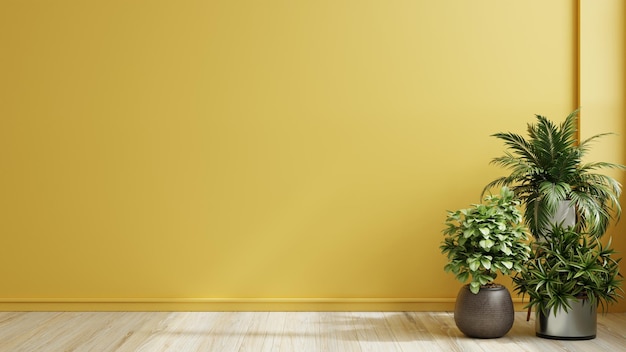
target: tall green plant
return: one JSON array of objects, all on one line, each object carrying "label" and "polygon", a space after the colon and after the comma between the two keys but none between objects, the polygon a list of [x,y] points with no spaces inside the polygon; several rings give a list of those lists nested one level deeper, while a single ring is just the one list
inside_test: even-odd
[{"label": "tall green plant", "polygon": [[619,218],[621,209],[618,199],[621,193],[621,185],[614,178],[595,172],[602,169],[624,169],[623,165],[607,162],[593,162],[583,163],[582,159],[587,153],[592,142],[610,133],[597,134],[579,143],[577,135],[577,118],[579,110],[574,110],[559,126],[542,115],[536,115],[537,120],[536,124],[528,124],[528,138],[511,132],[494,134],[493,136],[504,141],[507,150],[504,156],[494,158],[491,163],[510,170],[510,174],[490,182],[483,190],[483,194],[493,186],[509,186],[522,201],[524,205],[524,221],[536,238],[542,237],[544,231],[552,226],[551,221],[561,201],[569,201],[571,205],[575,206],[577,218],[577,232],[587,232],[596,237],[601,237],[606,231],[610,220]]},{"label": "tall green plant", "polygon": [[530,248],[527,243],[527,235],[523,226],[521,214],[518,208],[519,202],[515,197],[513,192],[504,186],[498,195],[492,195],[486,196],[483,204],[475,204],[470,208],[447,212],[446,228],[443,232],[445,237],[440,247],[441,252],[447,256],[449,263],[444,267],[444,271],[454,273],[457,279],[462,282],[470,281],[469,288],[472,293],[477,294],[481,287],[492,283],[496,278],[498,272],[508,275],[515,271],[522,271],[524,262],[530,257]]}]

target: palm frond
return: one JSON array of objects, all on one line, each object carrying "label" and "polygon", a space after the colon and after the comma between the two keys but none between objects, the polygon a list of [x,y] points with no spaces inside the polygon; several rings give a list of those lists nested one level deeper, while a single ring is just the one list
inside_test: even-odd
[{"label": "palm frond", "polygon": [[589,145],[591,144],[596,140],[605,136],[614,135],[614,133],[608,132],[606,133],[602,133],[594,135],[588,138],[587,138],[579,143],[579,148],[581,151],[584,156],[589,150],[591,146]]},{"label": "palm frond", "polygon": [[516,154],[518,158],[526,159],[530,162],[537,163],[536,154],[533,149],[532,145],[527,141],[520,135],[513,133],[498,133],[491,135],[497,138],[503,140],[506,146],[512,150],[514,154]]}]

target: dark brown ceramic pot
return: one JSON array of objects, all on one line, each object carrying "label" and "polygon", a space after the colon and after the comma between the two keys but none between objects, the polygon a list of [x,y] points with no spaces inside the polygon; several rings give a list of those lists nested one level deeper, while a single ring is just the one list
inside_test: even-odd
[{"label": "dark brown ceramic pot", "polygon": [[457,327],[466,335],[470,337],[481,338],[496,338],[504,336],[512,327],[514,320],[514,306],[508,289],[500,285],[495,285],[491,287],[483,287],[477,294],[473,294],[469,289],[469,285],[465,285],[460,290],[456,300],[454,316]]}]

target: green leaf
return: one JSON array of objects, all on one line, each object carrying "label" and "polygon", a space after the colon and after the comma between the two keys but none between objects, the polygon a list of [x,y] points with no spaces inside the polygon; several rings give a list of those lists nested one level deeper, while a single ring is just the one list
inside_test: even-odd
[{"label": "green leaf", "polygon": [[493,240],[489,239],[484,239],[479,242],[480,247],[488,250],[492,247],[493,247],[495,243]]},{"label": "green leaf", "polygon": [[477,294],[479,292],[481,284],[478,282],[473,281],[473,282],[470,283],[470,287],[469,287],[471,292],[475,294]]},{"label": "green leaf", "polygon": [[456,268],[456,267],[453,263],[449,263],[444,266],[444,271],[447,272],[452,272],[450,271],[454,272]]},{"label": "green leaf", "polygon": [[465,271],[460,273],[457,276],[457,280],[463,283],[467,281],[469,278],[469,272]]},{"label": "green leaf", "polygon": [[505,266],[509,270],[513,268],[513,262],[509,261],[502,261],[501,264]]},{"label": "green leaf", "polygon": [[480,266],[480,261],[478,260],[471,260],[469,263],[469,269],[472,271],[477,271]]},{"label": "green leaf", "polygon": [[492,281],[492,277],[491,277],[487,275],[480,275],[478,278],[479,281],[481,285],[485,285]]},{"label": "green leaf", "polygon": [[483,267],[487,270],[490,270],[491,268],[491,261],[486,258],[483,257],[481,260],[481,263]]}]

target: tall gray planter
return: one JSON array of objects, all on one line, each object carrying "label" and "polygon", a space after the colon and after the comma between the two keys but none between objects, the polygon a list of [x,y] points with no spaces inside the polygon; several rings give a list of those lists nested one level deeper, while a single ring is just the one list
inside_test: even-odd
[{"label": "tall gray planter", "polygon": [[[590,304],[588,300],[584,299],[568,300],[572,308],[566,312],[559,308],[556,314],[552,311],[547,314],[537,310],[535,325],[536,335],[544,338],[566,340],[584,340],[596,338],[597,326],[597,307]],[[575,225],[576,215],[574,207],[569,204],[569,201],[561,201],[551,222],[556,225],[561,224],[566,227]]]},{"label": "tall gray planter", "polygon": [[597,331],[597,307],[593,305],[586,299],[568,300],[571,307],[567,312],[559,308],[555,315],[551,310],[548,315],[540,311],[536,312],[536,318],[535,327],[537,336],[550,339],[569,340],[586,340],[595,338]]},{"label": "tall gray planter", "polygon": [[[567,227],[574,226],[576,223],[576,212],[574,207],[570,205],[570,200],[564,200],[560,201],[556,211],[552,218],[551,217],[550,225],[543,229],[542,234],[544,234],[550,231],[553,225],[561,225],[566,228]],[[535,240],[544,240],[539,238]]]}]

